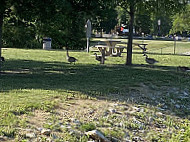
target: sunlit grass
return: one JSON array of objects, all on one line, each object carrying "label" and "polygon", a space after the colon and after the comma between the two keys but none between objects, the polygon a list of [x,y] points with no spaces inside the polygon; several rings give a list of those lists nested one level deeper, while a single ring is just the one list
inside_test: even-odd
[{"label": "sunlit grass", "polygon": [[[169,88],[176,87],[182,90],[189,89],[190,80],[189,73],[177,72],[176,67],[179,66],[185,66],[190,67],[190,56],[171,55],[149,54],[149,57],[154,58],[160,62],[152,67],[145,62],[145,57],[139,52],[138,54],[134,53],[133,56],[133,66],[125,66],[126,57],[126,53],[122,53],[122,57],[106,57],[107,59],[104,65],[95,60],[94,52],[87,53],[84,51],[69,51],[70,56],[75,56],[78,60],[75,65],[73,64],[69,64],[66,59],[66,50],[52,50],[48,51],[40,49],[21,49],[7,48],[2,50],[2,56],[4,56],[6,61],[2,65],[2,73],[0,76],[0,123],[1,127],[0,131],[0,135],[4,135],[14,137],[16,134],[16,128],[22,126],[23,126],[23,120],[20,120],[18,116],[25,114],[27,115],[34,110],[39,109],[44,111],[53,112],[54,108],[61,102],[63,102],[69,98],[98,98],[103,96],[111,100],[110,94],[121,94],[124,98],[131,87],[138,87],[142,84],[149,86],[156,86],[160,87],[165,86]],[[162,94],[165,98],[165,102],[170,106],[172,111],[177,112],[176,108],[172,108],[171,99],[177,99],[177,96],[172,96],[166,97],[167,91]],[[168,118],[162,122],[159,119],[154,121],[157,122],[164,123],[168,127],[174,127],[176,122],[173,122],[173,118]],[[132,129],[139,129],[140,126],[131,121],[126,122],[126,127]],[[181,139],[182,135],[176,129],[176,135],[172,135],[171,138],[175,140]],[[147,114],[143,113],[139,113],[134,117],[138,117],[146,122],[146,118]],[[116,132],[118,132],[113,130],[109,132],[105,130],[105,135],[113,135],[119,137]],[[188,119],[189,114],[187,111],[182,111],[178,113]],[[186,105],[189,103],[189,100],[179,100],[179,103]],[[108,124],[109,120],[102,120],[99,125],[103,125],[104,121]],[[154,139],[152,135],[153,131],[150,131],[150,139]],[[123,131],[118,131],[119,135],[123,136]],[[161,136],[155,134],[155,140]],[[186,126],[180,126],[181,129],[183,127],[189,131]],[[148,105],[152,105],[155,107],[153,103],[148,102]],[[149,45],[153,45],[157,46],[157,44],[150,43]],[[184,125],[180,121],[178,125]],[[183,135],[188,135],[185,131]],[[144,130],[149,128],[143,127]],[[109,126],[113,126],[110,122]],[[166,134],[164,138],[170,134]],[[189,123],[188,120],[185,124]]]}]

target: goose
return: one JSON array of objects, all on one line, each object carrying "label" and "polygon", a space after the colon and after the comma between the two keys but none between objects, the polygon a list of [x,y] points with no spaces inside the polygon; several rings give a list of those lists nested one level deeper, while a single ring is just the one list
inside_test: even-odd
[{"label": "goose", "polygon": [[78,60],[74,57],[69,56],[68,49],[67,47],[66,49],[67,51],[66,56],[67,54],[67,61],[71,63],[69,64],[73,63],[76,64],[74,63]]},{"label": "goose", "polygon": [[[97,57],[96,58],[97,61],[101,61],[102,59],[102,55],[98,55],[95,53],[93,54]],[[104,60],[106,60],[105,58]]]},{"label": "goose", "polygon": [[4,62],[5,61],[4,57],[0,57],[0,61]]},{"label": "goose", "polygon": [[96,58],[97,61],[101,61],[102,60],[102,56],[101,55],[97,55],[96,53],[93,54],[97,57]]},{"label": "goose", "polygon": [[145,61],[149,64],[154,64],[159,62],[153,58],[147,58],[149,57],[145,54],[143,55],[147,57],[146,58]]},{"label": "goose", "polygon": [[185,66],[178,66],[177,69],[177,71],[188,72],[190,72],[190,68]]}]

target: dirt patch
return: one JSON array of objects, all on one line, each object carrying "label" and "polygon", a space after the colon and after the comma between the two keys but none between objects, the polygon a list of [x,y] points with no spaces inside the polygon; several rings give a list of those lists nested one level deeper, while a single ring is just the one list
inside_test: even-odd
[{"label": "dirt patch", "polygon": [[41,110],[36,110],[31,114],[33,115],[29,115],[25,116],[26,115],[21,116],[22,119],[26,119],[27,123],[27,125],[28,125],[32,128],[42,128],[44,123],[46,123],[51,114],[49,112],[45,112]]},{"label": "dirt patch", "polygon": [[74,100],[67,102],[63,103],[60,108],[56,110],[56,111],[62,119],[68,119],[72,118],[81,119],[79,120],[83,119],[83,121],[90,121],[100,117],[100,116],[104,115],[104,114],[109,108],[110,107],[114,105],[114,103],[113,102],[109,102],[104,100],[80,100],[76,99],[78,100]]}]

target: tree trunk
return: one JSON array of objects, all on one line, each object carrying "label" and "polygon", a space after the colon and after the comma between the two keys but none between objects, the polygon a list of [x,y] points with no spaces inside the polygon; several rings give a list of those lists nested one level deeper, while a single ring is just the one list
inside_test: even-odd
[{"label": "tree trunk", "polygon": [[133,36],[133,31],[134,17],[134,7],[132,4],[130,7],[129,16],[130,14],[129,29],[128,43],[127,50],[127,54],[126,65],[132,65],[132,50]]},{"label": "tree trunk", "polygon": [[[0,13],[0,59],[1,57],[1,51],[3,46],[2,39],[2,35],[3,21],[3,13]],[[0,73],[1,71],[1,62],[0,64]]]}]

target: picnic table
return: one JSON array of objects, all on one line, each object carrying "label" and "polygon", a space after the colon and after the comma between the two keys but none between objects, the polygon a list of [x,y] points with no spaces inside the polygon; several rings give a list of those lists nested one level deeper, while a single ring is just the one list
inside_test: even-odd
[{"label": "picnic table", "polygon": [[[95,45],[101,53],[104,52],[105,54],[105,56],[121,56],[122,53],[124,49],[125,48],[127,47],[121,45],[123,44],[127,44],[127,42],[122,42],[121,40],[111,39],[103,39],[105,40],[101,40],[99,41],[104,43],[106,44],[101,44]],[[133,43],[133,45],[137,46],[141,49],[143,50],[143,54],[146,54],[147,48],[146,46],[149,44],[141,43],[142,44],[137,43]],[[118,46],[115,45],[120,45]]]},{"label": "picnic table", "polygon": [[143,50],[143,54],[145,54],[147,49],[146,46],[149,44],[138,44],[138,48],[139,47]]},{"label": "picnic table", "polygon": [[120,43],[122,42],[119,40],[111,39],[108,39],[104,40],[100,40],[106,43],[106,45],[96,45],[95,48],[96,46],[101,53],[102,53],[103,50],[105,52],[105,56],[121,56],[121,54],[123,51],[125,47],[120,45],[121,46],[115,46]]}]

